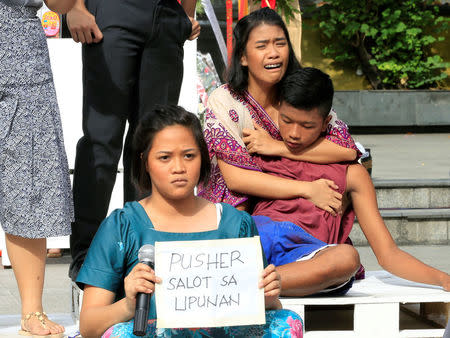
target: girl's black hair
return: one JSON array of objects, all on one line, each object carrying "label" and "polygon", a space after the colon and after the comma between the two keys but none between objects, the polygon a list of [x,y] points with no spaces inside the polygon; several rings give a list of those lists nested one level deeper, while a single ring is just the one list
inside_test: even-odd
[{"label": "girl's black hair", "polygon": [[240,93],[248,88],[248,68],[241,65],[241,59],[245,52],[246,47],[251,31],[256,27],[262,24],[277,26],[283,30],[287,40],[289,51],[288,67],[285,75],[296,69],[301,68],[300,64],[296,58],[289,36],[287,28],[281,17],[277,13],[277,12],[267,7],[255,11],[244,17],[238,21],[233,31],[233,49],[231,59],[231,63],[228,70],[226,78],[228,83],[232,89]]},{"label": "girl's black hair", "polygon": [[140,121],[133,138],[132,153],[132,168],[131,172],[134,183],[139,190],[144,193],[151,192],[152,185],[150,176],[146,170],[146,165],[149,152],[152,146],[153,140],[156,134],[168,126],[180,125],[190,129],[199,148],[201,157],[201,163],[199,183],[206,184],[210,174],[211,166],[207,145],[204,139],[199,119],[194,114],[187,111],[182,107],[174,105],[158,105]]}]

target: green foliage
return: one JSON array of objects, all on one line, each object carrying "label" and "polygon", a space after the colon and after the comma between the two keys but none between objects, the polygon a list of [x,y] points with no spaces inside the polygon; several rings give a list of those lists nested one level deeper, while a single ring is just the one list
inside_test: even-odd
[{"label": "green foliage", "polygon": [[320,22],[319,27],[326,39],[322,52],[336,61],[356,66],[360,65],[374,88],[428,88],[437,86],[438,82],[446,77],[444,71],[450,64],[444,63],[441,56],[431,54],[431,43],[445,39],[439,36],[436,38],[430,34],[438,35],[443,31],[449,28],[449,19],[438,15],[438,8],[432,5],[432,0],[328,0],[325,4],[317,9],[315,16]]},{"label": "green foliage", "polygon": [[196,4],[196,14],[202,16],[206,15],[205,14],[205,10],[201,2],[202,1],[197,1]]},{"label": "green foliage", "polygon": [[[197,16],[201,17],[205,17],[206,16],[205,9],[203,6],[202,2],[199,0],[200,1],[196,1],[196,12]],[[223,3],[224,8],[225,6],[225,0],[211,0],[211,3],[213,7],[217,6],[219,4]]]},{"label": "green foliage", "polygon": [[290,20],[293,19],[296,13],[300,13],[300,11],[292,5],[293,2],[299,0],[277,0],[276,5],[276,9],[279,14],[284,17],[287,23],[289,24]]}]

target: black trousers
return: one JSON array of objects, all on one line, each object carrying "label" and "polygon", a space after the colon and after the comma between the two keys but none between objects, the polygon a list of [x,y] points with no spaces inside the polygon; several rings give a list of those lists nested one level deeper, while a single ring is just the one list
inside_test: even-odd
[{"label": "black trousers", "polygon": [[[181,85],[183,70],[183,44],[191,32],[191,23],[180,4],[175,0],[86,0],[86,8],[96,17],[96,21],[104,36],[99,44],[84,45],[82,50],[83,70],[83,136],[77,144],[73,187],[75,214],[75,221],[72,225],[72,234],[70,240],[72,259],[69,276],[75,280],[91,242],[101,222],[106,216],[115,180],[123,143],[124,183],[124,202],[135,200],[140,197],[132,184],[130,174],[131,156],[130,152],[133,134],[140,119],[147,114],[151,114],[152,107],[156,104],[177,104]],[[129,127],[124,144],[123,137],[127,120]]]}]

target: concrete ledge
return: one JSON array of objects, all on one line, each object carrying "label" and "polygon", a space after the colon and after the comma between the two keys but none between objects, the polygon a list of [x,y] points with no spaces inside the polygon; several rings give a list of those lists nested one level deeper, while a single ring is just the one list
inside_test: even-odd
[{"label": "concrete ledge", "polygon": [[400,209],[411,208],[409,209],[426,208],[450,208],[450,179],[437,179],[435,180],[382,180],[374,182],[376,190],[378,204],[380,209],[390,209],[395,208]]},{"label": "concrete ledge", "polygon": [[383,219],[390,218],[396,218],[419,219],[450,219],[450,208],[443,208],[441,209],[400,209],[388,210],[384,209],[379,211]]},{"label": "concrete ledge", "polygon": [[416,188],[421,187],[450,187],[450,179],[373,179],[373,183],[376,188],[407,188],[412,187]]},{"label": "concrete ledge", "polygon": [[349,126],[441,126],[450,125],[450,114],[448,114],[448,108],[450,105],[450,91],[444,90],[363,90],[359,91],[336,91],[333,103],[334,108],[338,113],[341,120],[346,121]]},{"label": "concrete ledge", "polygon": [[[418,209],[416,210],[382,210],[381,213],[383,219],[395,242],[399,245],[429,245],[433,244],[444,245],[450,245],[450,209]],[[362,231],[357,221],[355,221],[350,237],[355,245],[362,246],[368,245],[367,240]]]}]

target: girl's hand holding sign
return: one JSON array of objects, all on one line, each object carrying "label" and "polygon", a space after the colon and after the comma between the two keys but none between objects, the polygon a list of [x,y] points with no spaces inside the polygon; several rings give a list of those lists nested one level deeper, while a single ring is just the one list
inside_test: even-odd
[{"label": "girl's hand holding sign", "polygon": [[262,274],[262,279],[259,285],[260,288],[264,288],[265,301],[266,309],[282,309],[281,303],[278,298],[281,292],[281,279],[279,274],[276,270],[274,265],[270,263],[264,270]]}]

